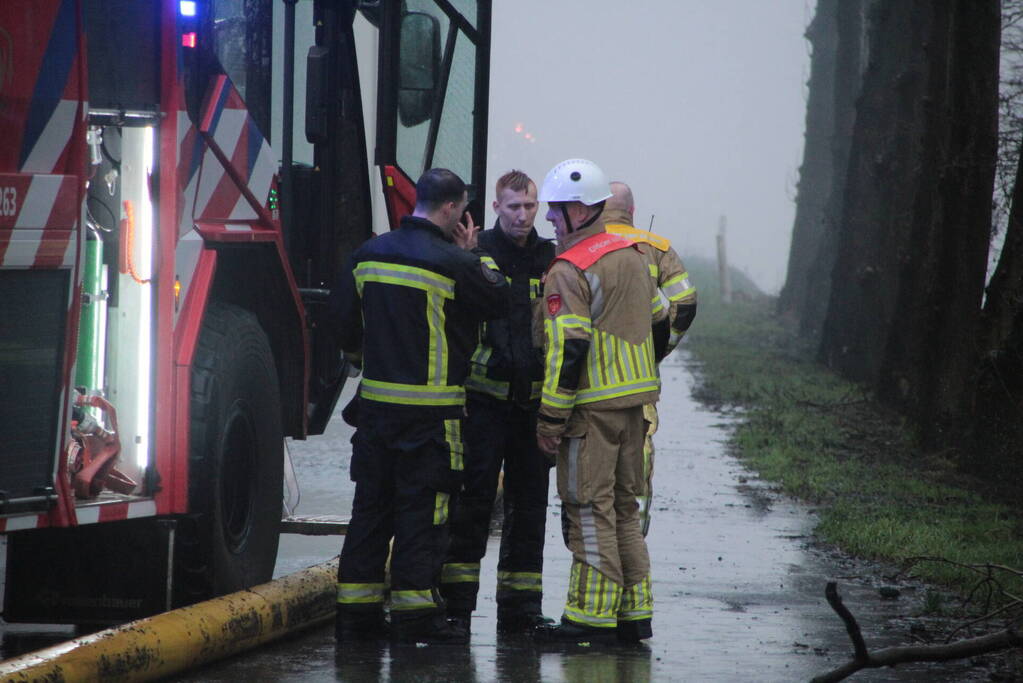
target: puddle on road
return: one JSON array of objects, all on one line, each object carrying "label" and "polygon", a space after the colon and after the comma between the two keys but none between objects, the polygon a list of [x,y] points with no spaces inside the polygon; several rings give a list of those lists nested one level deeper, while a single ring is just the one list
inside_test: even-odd
[{"label": "puddle on road", "polygon": [[[660,431],[656,437],[655,512],[649,538],[655,597],[654,637],[643,647],[604,652],[589,648],[550,652],[536,650],[529,641],[498,639],[495,633],[496,606],[493,597],[498,539],[492,539],[484,562],[480,607],[474,619],[472,644],[467,647],[336,648],[331,626],[179,680],[426,681],[801,681],[845,663],[852,651],[844,626],[823,598],[826,581],[838,579],[841,596],[860,622],[869,648],[905,643],[909,628],[898,618],[914,610],[914,592],[905,590],[900,600],[881,600],[867,565],[811,546],[814,516],[807,507],[779,496],[725,452],[729,429],[737,418],[705,409],[691,398],[693,380],[683,355],[664,367]],[[291,445],[303,491],[300,512],[307,514],[348,514],[353,486],[347,477],[348,429],[337,420],[326,437]],[[546,614],[559,617],[568,580],[569,555],[560,538],[559,508],[552,488],[544,577]],[[923,665],[855,674],[852,681],[950,681],[987,680],[987,671],[955,662],[940,669]],[[284,537],[278,571],[281,575],[328,559],[339,551],[340,538]]]}]

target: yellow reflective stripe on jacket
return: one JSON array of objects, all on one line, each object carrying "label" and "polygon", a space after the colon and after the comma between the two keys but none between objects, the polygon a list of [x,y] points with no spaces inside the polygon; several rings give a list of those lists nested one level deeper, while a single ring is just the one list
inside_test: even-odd
[{"label": "yellow reflective stripe on jacket", "polygon": [[656,281],[659,275],[659,268],[657,264],[651,263],[648,266],[651,277]]},{"label": "yellow reflective stripe on jacket", "polygon": [[[488,363],[493,353],[493,348],[480,342],[476,348],[470,360],[470,372],[465,382],[466,390],[487,394],[502,399],[507,398],[510,388],[509,382],[494,380],[486,376]],[[481,336],[486,333],[481,332]]]},{"label": "yellow reflective stripe on jacket", "polygon": [[465,386],[466,390],[486,394],[501,399],[507,399],[510,389],[510,383],[506,381],[494,380],[486,377],[486,367],[475,364],[471,366],[470,374],[465,381]]},{"label": "yellow reflective stripe on jacket", "polygon": [[482,344],[478,344],[470,359],[472,363],[486,366],[492,354],[493,350],[492,348],[481,343]]},{"label": "yellow reflective stripe on jacket", "polygon": [[531,390],[530,399],[535,400],[540,398],[542,394],[543,380],[538,380],[531,383]]},{"label": "yellow reflective stripe on jacket", "polygon": [[561,328],[577,328],[582,329],[587,333],[591,333],[592,324],[591,319],[587,317],[575,315],[566,314],[558,316],[555,320]]},{"label": "yellow reflective stripe on jacket", "polygon": [[649,574],[641,582],[623,589],[618,615],[619,621],[634,621],[652,618],[653,610],[653,599]]},{"label": "yellow reflective stripe on jacket", "polygon": [[557,408],[572,408],[575,404],[575,400],[574,395],[571,396],[566,394],[554,393],[549,393],[545,392],[542,392],[541,399],[542,404]]},{"label": "yellow reflective stripe on jacket", "polygon": [[450,456],[450,469],[460,471],[464,469],[464,444],[461,432],[461,419],[449,419],[444,421],[445,439],[448,445]]},{"label": "yellow reflective stripe on jacket", "polygon": [[634,382],[625,382],[595,390],[589,389],[578,392],[576,399],[576,404],[581,405],[655,390],[660,387],[660,380],[656,379]]},{"label": "yellow reflective stripe on jacket", "polygon": [[464,388],[460,386],[436,385],[419,385],[395,383],[369,379],[364,378],[361,383],[360,395],[364,398],[380,402],[408,405],[440,406],[463,405],[465,398]]},{"label": "yellow reflective stripe on jacket", "polygon": [[366,261],[358,264],[354,270],[357,289],[361,296],[365,282],[373,282],[411,287],[434,293],[444,298],[450,299],[454,298],[455,280],[429,270],[412,266],[376,261]]},{"label": "yellow reflective stripe on jacket", "polygon": [[[500,269],[496,262],[492,257],[486,255],[482,255],[480,259],[482,263],[492,270],[496,272],[501,273]],[[508,283],[511,284],[511,278],[507,276],[503,276]]]},{"label": "yellow reflective stripe on jacket", "polygon": [[[487,266],[487,267],[496,272],[501,273],[499,266],[493,258],[486,255],[480,256],[481,262]],[[502,274],[508,284],[511,284],[512,278]]]},{"label": "yellow reflective stripe on jacket", "polygon": [[447,376],[448,360],[447,338],[445,332],[445,320],[444,299],[435,292],[429,291],[426,298],[426,317],[428,325],[429,341],[428,348],[427,383],[431,385],[442,385]]},{"label": "yellow reflective stripe on jacket", "polygon": [[540,296],[541,288],[541,278],[529,278],[530,292],[530,299],[532,300],[537,298]]},{"label": "yellow reflective stripe on jacket", "polygon": [[655,314],[663,310],[663,304],[659,293],[652,298],[652,313]]},{"label": "yellow reflective stripe on jacket", "polygon": [[498,571],[497,582],[497,590],[514,590],[521,591],[542,592],[542,577],[540,572],[522,572]]},{"label": "yellow reflective stripe on jacket", "polygon": [[391,592],[391,611],[403,611],[421,609],[433,609],[438,607],[431,590],[428,589],[424,590],[400,590]]},{"label": "yellow reflective stripe on jacket", "polygon": [[668,300],[672,302],[676,302],[694,293],[697,289],[692,284],[689,278],[688,272],[685,272],[664,283],[661,288]]},{"label": "yellow reflective stripe on jacket", "polygon": [[582,329],[586,335],[592,334],[592,324],[589,318],[575,315],[562,315],[552,319],[546,319],[544,323],[547,340],[546,370],[541,399],[541,403],[557,408],[571,408],[574,403],[575,392],[567,393],[560,390],[559,381],[564,358],[564,331],[569,328]]},{"label": "yellow reflective stripe on jacket", "polygon": [[336,600],[338,604],[362,604],[383,603],[387,586],[385,583],[354,583],[338,582]]},{"label": "yellow reflective stripe on jacket", "polygon": [[618,351],[618,360],[622,366],[625,381],[634,381],[640,378],[636,353],[634,345],[630,345],[623,341]]},{"label": "yellow reflective stripe on jacket", "polygon": [[599,628],[616,628],[618,619],[618,614],[622,598],[622,587],[589,565],[573,560],[570,576],[568,595],[564,615],[568,620],[587,626]]},{"label": "yellow reflective stripe on jacket", "polygon": [[587,360],[587,370],[588,386],[576,392],[575,403],[580,405],[659,389],[660,383],[653,357],[653,340],[650,334],[642,344],[637,346],[597,328],[593,332],[593,340]]},{"label": "yellow reflective stripe on jacket", "polygon": [[479,583],[480,567],[480,563],[446,563],[442,566],[440,583]]},{"label": "yellow reflective stripe on jacket", "polygon": [[[448,351],[445,330],[445,300],[454,298],[455,280],[424,268],[378,261],[365,261],[356,265],[354,272],[357,288],[361,296],[365,284],[371,282],[408,287],[421,290],[425,293],[425,317],[428,328],[427,384],[441,387],[446,380],[448,367]],[[423,401],[416,397],[392,396],[391,400],[387,398],[369,397],[373,400],[417,405],[449,405],[433,402],[437,397]]]},{"label": "yellow reflective stripe on jacket", "polygon": [[604,226],[607,232],[619,235],[627,238],[634,242],[650,244],[661,251],[667,251],[671,244],[669,240],[661,236],[629,225],[614,223],[609,223]]}]

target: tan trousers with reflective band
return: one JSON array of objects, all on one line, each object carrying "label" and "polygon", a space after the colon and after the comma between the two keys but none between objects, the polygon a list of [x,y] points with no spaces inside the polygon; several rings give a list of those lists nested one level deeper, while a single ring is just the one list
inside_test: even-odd
[{"label": "tan trousers with reflective band", "polygon": [[643,404],[644,419],[648,422],[643,451],[644,457],[645,489],[639,498],[641,526],[643,537],[648,536],[652,507],[652,483],[655,451],[653,437],[658,428],[658,420],[656,404]]},{"label": "tan trousers with reflective band", "polygon": [[639,583],[649,575],[649,554],[641,531],[638,498],[646,489],[643,449],[647,426],[641,405],[613,411],[579,407],[572,413],[563,436],[557,460],[557,483],[567,522],[565,540],[576,562],[585,564],[597,570],[619,587],[629,587]]}]

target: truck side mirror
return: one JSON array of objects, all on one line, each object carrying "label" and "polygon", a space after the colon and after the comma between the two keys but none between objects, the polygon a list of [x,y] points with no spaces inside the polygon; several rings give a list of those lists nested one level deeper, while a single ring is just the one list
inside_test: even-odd
[{"label": "truck side mirror", "polygon": [[432,118],[440,64],[440,29],[438,20],[429,14],[418,12],[409,12],[402,17],[400,28],[400,53],[398,95],[398,111],[401,124],[406,127],[412,127]]}]

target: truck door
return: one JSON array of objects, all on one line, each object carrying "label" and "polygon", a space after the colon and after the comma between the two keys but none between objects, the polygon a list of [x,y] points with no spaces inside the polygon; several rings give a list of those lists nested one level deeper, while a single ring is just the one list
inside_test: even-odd
[{"label": "truck door", "polygon": [[427,168],[445,167],[459,175],[469,186],[470,210],[476,223],[482,223],[487,139],[491,2],[487,0],[409,0],[403,3],[385,3],[381,13],[380,63],[378,95],[376,164],[380,167],[390,226],[396,228],[401,217],[413,211],[415,198],[414,182]]},{"label": "truck door", "polygon": [[5,445],[0,451],[0,514],[48,510],[56,503],[55,486],[57,459],[66,442],[71,367],[66,350],[75,342],[80,276],[76,271],[86,169],[80,144],[84,138],[85,77],[82,47],[79,37],[79,4],[73,0],[49,0],[29,3],[0,1],[0,435]]}]

